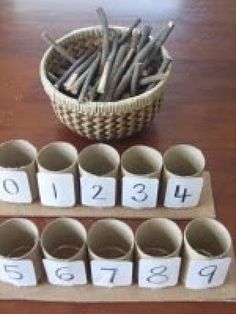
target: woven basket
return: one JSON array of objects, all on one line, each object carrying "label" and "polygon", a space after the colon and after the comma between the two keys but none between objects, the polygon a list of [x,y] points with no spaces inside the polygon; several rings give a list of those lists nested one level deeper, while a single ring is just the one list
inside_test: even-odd
[{"label": "woven basket", "polygon": [[[138,132],[147,125],[149,125],[154,116],[159,110],[163,94],[164,87],[170,75],[171,68],[170,66],[164,77],[155,87],[148,91],[137,96],[118,101],[108,102],[93,102],[79,103],[76,99],[66,95],[56,89],[48,79],[46,74],[48,70],[54,73],[58,66],[64,62],[60,56],[53,48],[49,48],[44,55],[40,64],[40,78],[45,91],[49,97],[56,115],[60,120],[64,124],[73,131],[81,135],[90,139],[103,140],[119,139],[129,136]],[[95,26],[88,28],[84,28],[71,32],[57,41],[75,57],[79,51],[85,50],[92,45],[97,46],[101,44],[101,26]],[[111,27],[117,33],[122,33],[128,29],[126,27]],[[168,55],[167,51],[163,48],[162,53],[163,58],[166,58]]]}]

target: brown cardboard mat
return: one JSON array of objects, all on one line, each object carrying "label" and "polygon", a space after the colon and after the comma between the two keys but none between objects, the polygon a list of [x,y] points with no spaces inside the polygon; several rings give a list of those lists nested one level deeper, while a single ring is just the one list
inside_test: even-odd
[{"label": "brown cardboard mat", "polygon": [[163,217],[176,220],[191,219],[201,217],[215,218],[215,210],[212,190],[210,173],[206,171],[204,174],[204,185],[199,206],[197,208],[173,209],[168,209],[163,207],[159,207],[152,209],[142,209],[140,210],[123,207],[119,205],[112,208],[94,208],[79,205],[72,208],[57,208],[42,206],[38,201],[34,203],[25,205],[21,204],[13,204],[0,202],[0,216],[5,216],[12,217],[10,216],[41,217],[56,217],[60,216],[79,217],[89,217],[100,218],[105,217],[128,218],[144,218]]},{"label": "brown cardboard mat", "polygon": [[231,269],[227,279],[224,285],[220,287],[204,290],[193,290],[185,289],[180,283],[178,286],[161,289],[153,289],[139,288],[136,284],[129,287],[109,288],[94,287],[90,284],[82,287],[65,287],[53,286],[46,283],[40,283],[37,287],[31,288],[18,288],[11,285],[0,283],[0,300],[28,300],[52,302],[77,302],[81,303],[110,302],[176,302],[184,301],[191,302],[203,302],[201,301],[216,302],[225,301],[232,302],[236,302],[236,265],[235,259],[231,266]]}]

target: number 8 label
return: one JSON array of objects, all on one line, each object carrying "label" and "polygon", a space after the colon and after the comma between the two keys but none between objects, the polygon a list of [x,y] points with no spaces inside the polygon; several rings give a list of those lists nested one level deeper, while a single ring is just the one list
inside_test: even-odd
[{"label": "number 8 label", "polygon": [[122,181],[122,205],[127,207],[136,208],[152,208],[156,207],[158,191],[159,182],[158,179],[152,178],[129,177],[124,177]]}]

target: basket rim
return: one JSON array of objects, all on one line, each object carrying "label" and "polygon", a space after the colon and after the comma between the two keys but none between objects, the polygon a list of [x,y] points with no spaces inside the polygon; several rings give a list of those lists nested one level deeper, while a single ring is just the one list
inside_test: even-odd
[{"label": "basket rim", "polygon": [[[82,112],[86,114],[103,113],[114,113],[118,114],[122,112],[128,112],[142,109],[151,103],[155,99],[159,99],[162,93],[162,90],[170,75],[172,64],[168,67],[167,72],[156,86],[150,90],[136,96],[123,99],[117,101],[107,102],[87,102],[81,103],[76,99],[64,94],[60,91],[54,87],[54,86],[48,79],[46,73],[46,69],[47,61],[53,52],[53,47],[49,47],[45,52],[40,62],[39,69],[40,79],[46,93],[49,97],[51,101],[53,106],[58,104],[66,110],[78,112]],[[83,35],[87,34],[91,36],[91,32],[101,32],[101,25],[96,25],[94,26],[86,27],[75,29],[56,40],[57,43],[62,43],[73,36],[78,35]],[[123,32],[129,28],[124,26],[110,25],[109,28]],[[170,58],[169,52],[166,48],[162,46],[162,53],[164,58]],[[137,32],[139,30],[136,28]]]}]

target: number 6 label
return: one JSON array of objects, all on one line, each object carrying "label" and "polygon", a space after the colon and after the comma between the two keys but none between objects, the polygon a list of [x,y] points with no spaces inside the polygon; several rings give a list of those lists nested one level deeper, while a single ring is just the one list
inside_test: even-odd
[{"label": "number 6 label", "polygon": [[67,286],[82,285],[87,283],[85,264],[83,261],[68,261],[68,262],[45,259],[44,258],[43,262],[49,283],[56,285]]},{"label": "number 6 label", "polygon": [[91,267],[92,279],[93,285],[98,286],[108,287],[123,286],[128,286],[132,284],[132,272],[133,266],[132,262],[126,261],[106,261],[102,260],[100,261],[91,261]]},{"label": "number 6 label", "polygon": [[140,209],[138,208],[151,208],[156,207],[158,191],[159,182],[158,179],[152,178],[129,177],[124,177],[122,181],[122,205],[128,207]]},{"label": "number 6 label", "polygon": [[230,266],[231,258],[227,257],[228,258],[217,259],[209,261],[199,260],[191,261],[189,265],[188,271],[185,284],[186,287],[192,289],[204,289],[216,287],[222,285],[224,282]]},{"label": "number 6 label", "polygon": [[165,259],[141,259],[139,262],[138,280],[138,284],[140,287],[151,288],[162,288],[171,286],[175,286],[178,282],[180,267],[181,262],[181,258],[177,257]]},{"label": "number 6 label", "polygon": [[81,186],[81,199],[82,204],[87,206],[102,207],[112,207],[115,205],[116,193],[116,181],[114,178],[110,177],[105,177],[85,176],[80,178]]},{"label": "number 6 label", "polygon": [[20,260],[4,259],[0,259],[0,280],[4,282],[13,284],[13,285],[21,287],[22,286],[36,286],[37,282],[34,267],[32,261],[28,260]]}]

